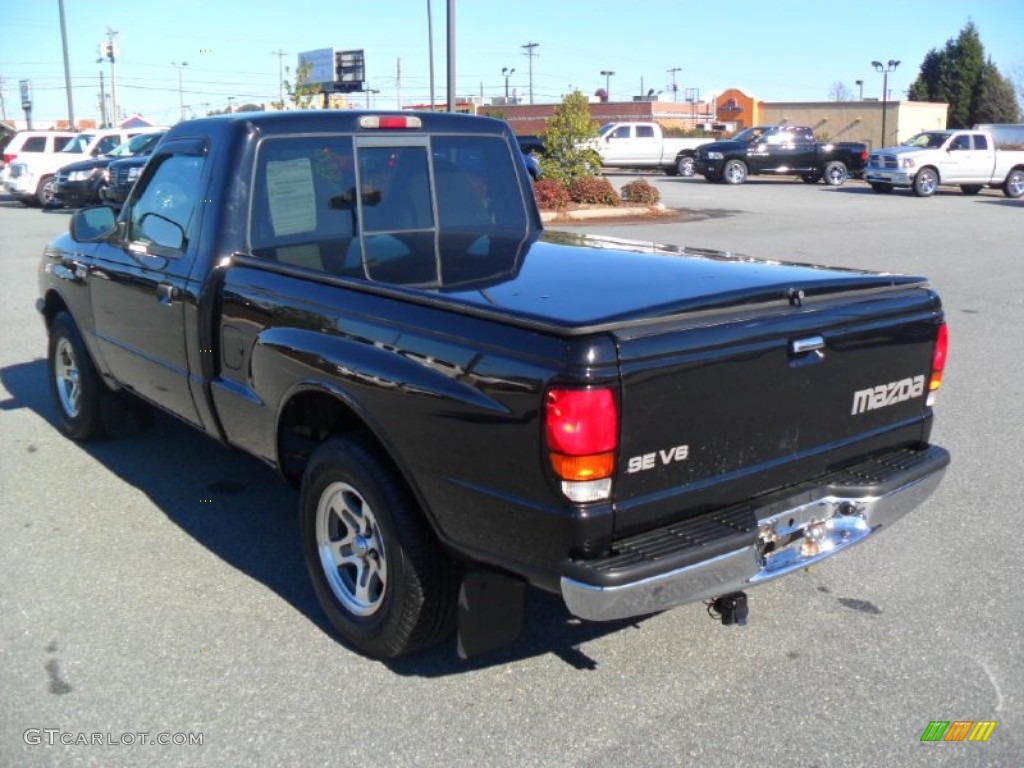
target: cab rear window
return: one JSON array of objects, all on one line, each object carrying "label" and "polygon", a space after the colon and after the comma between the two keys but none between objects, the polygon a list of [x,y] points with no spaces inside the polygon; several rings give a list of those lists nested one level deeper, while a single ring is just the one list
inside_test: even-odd
[{"label": "cab rear window", "polygon": [[471,260],[481,265],[494,257],[501,241],[524,237],[528,221],[515,163],[505,139],[491,136],[439,136],[369,142],[366,147],[348,135],[323,137],[274,137],[261,141],[255,170],[249,232],[250,250],[255,256],[288,265],[353,278],[406,285],[444,285],[447,275],[464,274],[461,262]]}]

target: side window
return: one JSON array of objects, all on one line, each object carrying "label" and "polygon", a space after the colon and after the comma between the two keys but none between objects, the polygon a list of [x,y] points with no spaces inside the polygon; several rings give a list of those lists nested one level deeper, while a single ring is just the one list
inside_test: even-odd
[{"label": "side window", "polygon": [[969,135],[957,135],[951,145],[950,149],[955,150],[970,150],[970,139]]},{"label": "side window", "polygon": [[609,138],[616,139],[630,139],[630,126],[620,126],[611,133]]},{"label": "side window", "polygon": [[62,151],[73,138],[69,136],[60,136],[54,138],[54,152]]},{"label": "side window", "polygon": [[985,150],[989,149],[986,135],[980,134],[973,135],[974,143],[974,149],[979,150]]},{"label": "side window", "polygon": [[363,276],[358,238],[355,164],[351,137],[328,136],[315,138],[299,137],[268,138],[261,143],[257,160],[253,190],[249,240],[253,255],[290,265],[342,274]]},{"label": "side window", "polygon": [[129,216],[129,240],[176,250],[185,250],[192,233],[196,212],[200,203],[200,186],[204,157],[190,154],[170,154],[158,159],[154,170],[145,181],[145,186],[135,199]]},{"label": "side window", "polygon": [[637,126],[637,138],[654,138],[655,135],[653,126]]},{"label": "side window", "polygon": [[45,152],[46,136],[35,136],[27,138],[22,147],[21,152]]}]

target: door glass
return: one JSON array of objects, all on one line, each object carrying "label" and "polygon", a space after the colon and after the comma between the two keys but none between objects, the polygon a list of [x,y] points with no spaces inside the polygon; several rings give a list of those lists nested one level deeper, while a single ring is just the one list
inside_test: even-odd
[{"label": "door glass", "polygon": [[146,182],[145,188],[137,198],[129,219],[129,240],[184,251],[191,235],[200,195],[200,182],[204,157],[194,155],[178,154],[164,157]]}]

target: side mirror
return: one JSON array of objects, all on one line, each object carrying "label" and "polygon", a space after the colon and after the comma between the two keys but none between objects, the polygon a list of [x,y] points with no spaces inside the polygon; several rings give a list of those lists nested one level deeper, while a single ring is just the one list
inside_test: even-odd
[{"label": "side mirror", "polygon": [[185,243],[185,234],[183,228],[177,223],[166,217],[154,212],[148,212],[139,219],[139,229],[141,234],[155,245],[176,250],[183,250]]},{"label": "side mirror", "polygon": [[109,206],[97,206],[78,210],[73,214],[69,226],[70,234],[73,240],[85,243],[102,241],[116,230],[116,217],[114,212]]}]

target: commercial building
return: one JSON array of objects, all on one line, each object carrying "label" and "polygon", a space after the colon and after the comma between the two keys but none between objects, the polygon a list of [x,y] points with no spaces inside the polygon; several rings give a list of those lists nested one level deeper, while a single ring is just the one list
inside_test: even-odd
[{"label": "commercial building", "polygon": [[[728,89],[709,102],[675,102],[640,100],[629,102],[590,103],[591,114],[597,122],[656,121],[666,128],[696,129],[705,128],[730,132],[754,125],[790,123],[810,126],[821,140],[865,142],[872,148],[896,144],[923,130],[944,129],[947,123],[948,104],[904,100],[882,103],[876,100],[813,102],[767,102],[758,100],[737,89]],[[479,107],[479,114],[498,114],[508,121],[517,134],[541,134],[558,104],[517,105],[504,104]],[[885,125],[885,139],[881,134]]]}]

